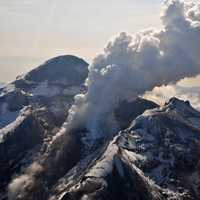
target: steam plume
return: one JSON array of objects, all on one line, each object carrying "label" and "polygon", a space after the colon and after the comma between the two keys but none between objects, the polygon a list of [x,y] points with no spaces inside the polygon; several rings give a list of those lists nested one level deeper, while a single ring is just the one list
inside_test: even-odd
[{"label": "steam plume", "polygon": [[102,54],[96,57],[89,68],[89,75],[86,83],[88,90],[86,94],[80,94],[75,97],[75,102],[69,112],[68,125],[74,127],[80,127],[86,125],[86,128],[90,130],[94,138],[102,137],[104,133],[111,133],[117,129],[117,125],[112,118],[112,111],[120,101],[141,94],[158,86],[177,81],[185,77],[190,77],[200,73],[200,4],[188,2],[187,3],[176,0],[170,0],[165,2],[165,7],[161,19],[163,23],[163,30],[159,31],[150,29],[141,32],[133,36],[126,33],[122,33],[114,39],[108,43]]}]

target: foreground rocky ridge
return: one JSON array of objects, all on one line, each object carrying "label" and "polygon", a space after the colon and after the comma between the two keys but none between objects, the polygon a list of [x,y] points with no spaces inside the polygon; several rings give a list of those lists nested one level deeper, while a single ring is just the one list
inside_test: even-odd
[{"label": "foreground rocky ridge", "polygon": [[200,177],[199,165],[200,136],[200,112],[197,111],[187,102],[172,98],[165,106],[146,111],[135,119],[128,128],[120,132],[111,139],[105,137],[98,141],[94,141],[93,146],[86,148],[87,144],[82,141],[85,130],[67,132],[59,137],[51,144],[51,148],[46,152],[46,156],[42,156],[43,161],[39,163],[43,170],[29,176],[26,171],[21,177],[27,175],[34,181],[22,188],[15,194],[19,194],[16,199],[27,199],[31,200],[35,199],[35,195],[41,200],[45,199],[52,200],[74,200],[89,199],[87,200],[106,199],[112,200],[120,199],[165,200],[194,200],[199,199]]},{"label": "foreground rocky ridge", "polygon": [[176,199],[180,200],[199,199],[200,183],[200,154],[199,156],[200,148],[200,113],[191,107],[189,102],[184,102],[177,99],[173,98],[163,107],[147,111],[132,122],[129,128],[121,132],[111,141],[103,147],[103,151],[94,158],[88,158],[70,171],[65,177],[60,180],[51,193],[49,200],[61,199],[59,200],[88,199],[92,200],[99,199],[140,199],[144,200],[153,199],[157,200],[162,199]]}]

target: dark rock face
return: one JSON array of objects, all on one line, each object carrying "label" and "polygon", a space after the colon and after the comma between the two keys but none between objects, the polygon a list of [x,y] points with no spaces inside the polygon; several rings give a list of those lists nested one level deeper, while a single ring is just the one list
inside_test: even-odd
[{"label": "dark rock face", "polygon": [[[147,106],[153,106],[157,108],[146,111],[135,119],[128,128],[118,134],[112,139],[104,138],[94,142],[91,148],[85,147],[88,145],[83,142],[84,132],[88,130],[73,130],[57,136],[55,140],[44,142],[40,145],[44,148],[46,142],[46,147],[34,161],[39,162],[42,167],[43,171],[35,172],[31,176],[30,179],[35,181],[25,185],[23,189],[20,189],[21,195],[13,199],[24,200],[34,200],[36,195],[38,200],[80,200],[84,199],[91,200],[119,200],[123,199],[150,200],[194,200],[199,199],[200,177],[199,165],[200,151],[200,113],[193,108],[189,103],[173,98],[164,106],[159,108],[157,105],[142,99],[138,99],[130,104],[130,108],[126,105],[127,110],[133,109],[133,105],[141,105],[141,110]],[[36,136],[36,142],[32,145],[40,144],[42,134],[45,133],[44,128],[39,126],[38,130],[39,136]],[[123,112],[118,112],[118,119],[125,119],[131,122],[130,118],[124,118]],[[22,177],[31,175],[25,171],[20,172]],[[133,119],[137,116],[134,112]],[[40,117],[33,115],[38,120]],[[6,194],[3,189],[1,194]],[[16,157],[21,154],[15,153]],[[7,170],[13,169],[8,166]],[[20,142],[16,144],[23,146]],[[30,122],[34,122],[33,118]],[[23,148],[22,152],[26,152]],[[12,160],[12,157],[7,160]],[[6,183],[7,180],[2,180]]]},{"label": "dark rock face", "polygon": [[122,130],[128,127],[132,121],[134,119],[138,116],[142,114],[145,110],[152,109],[158,107],[158,105],[151,101],[140,98],[136,98],[136,99],[130,102],[125,101],[121,102],[117,109],[115,110],[115,114],[116,118],[120,125],[120,127]]}]

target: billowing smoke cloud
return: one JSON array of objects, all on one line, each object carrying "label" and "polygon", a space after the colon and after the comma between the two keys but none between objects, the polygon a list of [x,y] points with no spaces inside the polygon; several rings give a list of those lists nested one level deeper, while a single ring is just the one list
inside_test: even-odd
[{"label": "billowing smoke cloud", "polygon": [[142,96],[145,98],[153,101],[159,104],[160,105],[164,105],[170,98],[175,97],[176,97],[185,101],[188,100],[189,100],[192,106],[198,110],[200,110],[200,87],[187,87],[176,85],[168,85],[166,86],[156,87],[151,91],[147,92]]},{"label": "billowing smoke cloud", "polygon": [[165,2],[165,8],[161,18],[163,23],[163,30],[159,31],[153,30],[149,30],[143,31],[133,36],[126,33],[122,33],[110,42],[101,54],[95,58],[89,69],[89,75],[86,83],[88,90],[86,94],[80,94],[75,97],[75,103],[69,111],[68,126],[77,127],[85,126],[92,134],[94,138],[102,137],[104,133],[106,134],[111,133],[118,128],[112,114],[113,110],[121,100],[127,99],[143,93],[148,90],[152,90],[155,86],[159,86],[174,82],[186,77],[190,77],[200,73],[200,4],[188,2],[187,3],[176,0],[170,0]]}]

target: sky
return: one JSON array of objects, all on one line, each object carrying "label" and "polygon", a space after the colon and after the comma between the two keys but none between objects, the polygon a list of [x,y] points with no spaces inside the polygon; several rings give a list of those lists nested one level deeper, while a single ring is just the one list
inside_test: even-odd
[{"label": "sky", "polygon": [[[53,57],[68,54],[72,54],[83,58],[90,63],[95,56],[100,53],[109,40],[114,35],[125,31],[133,34],[139,31],[150,27],[161,28],[160,14],[162,5],[164,0],[114,0],[55,0],[0,0],[0,42],[1,46],[0,51],[0,81],[7,82],[12,81],[17,76],[27,72]],[[199,83],[200,79],[187,81],[187,84]]]},{"label": "sky", "polygon": [[89,62],[101,51],[111,37],[121,32],[126,31],[133,34],[142,29],[150,27],[160,27],[160,11],[162,0],[117,0],[81,0],[8,0],[0,0],[0,42],[1,46],[0,51],[0,81],[8,82],[12,80],[18,75],[26,72],[42,63],[46,60],[59,55],[72,54],[83,58]]}]

